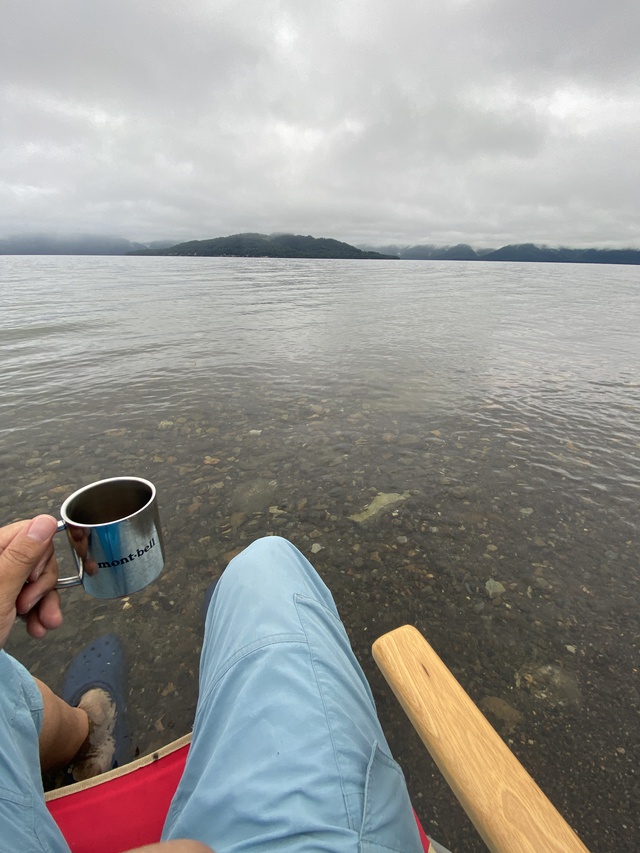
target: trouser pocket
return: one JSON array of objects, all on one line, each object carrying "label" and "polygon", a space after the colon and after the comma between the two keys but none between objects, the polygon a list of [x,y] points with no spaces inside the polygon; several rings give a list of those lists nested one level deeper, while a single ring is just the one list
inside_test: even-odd
[{"label": "trouser pocket", "polygon": [[418,832],[403,773],[398,764],[379,748],[377,741],[373,747],[367,771],[363,818],[360,836],[361,853],[422,853],[423,849]]}]

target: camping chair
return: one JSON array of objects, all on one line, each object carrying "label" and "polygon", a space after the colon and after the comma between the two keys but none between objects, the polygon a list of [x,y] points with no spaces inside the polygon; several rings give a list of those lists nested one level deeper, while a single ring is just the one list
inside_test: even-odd
[{"label": "camping chair", "polygon": [[[412,626],[404,626],[379,638],[373,645],[373,656],[436,763],[490,850],[502,853],[540,853],[545,850],[563,853],[589,852],[496,733],[420,633]],[[169,806],[182,774],[190,742],[189,734],[156,752],[93,779],[46,793],[47,806],[74,853],[116,853],[159,840]],[[425,853],[444,849],[429,840],[416,817]]]}]

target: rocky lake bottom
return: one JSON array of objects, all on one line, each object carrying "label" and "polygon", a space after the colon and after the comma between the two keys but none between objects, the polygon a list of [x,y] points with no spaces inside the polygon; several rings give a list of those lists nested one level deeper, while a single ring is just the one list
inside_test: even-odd
[{"label": "rocky lake bottom", "polygon": [[[0,511],[6,520],[46,511],[57,515],[63,499],[78,487],[101,477],[131,474],[151,479],[157,486],[167,554],[165,573],[145,590],[124,600],[97,601],[77,590],[63,591],[64,626],[39,644],[18,627],[8,648],[36,675],[59,691],[68,662],[85,643],[107,632],[119,635],[128,660],[128,721],[137,754],[145,754],[189,731],[194,716],[205,590],[235,554],[258,536],[276,534],[289,538],[311,560],[331,590],[358,657],[372,685],[385,732],[408,780],[412,801],[428,832],[453,851],[485,849],[374,665],[369,647],[378,636],[407,622],[418,627],[546,793],[590,847],[632,851],[640,844],[638,764],[638,540],[629,503],[612,504],[587,485],[591,451],[568,434],[550,448],[539,435],[539,423],[490,400],[478,405],[487,418],[441,416],[425,430],[424,419],[401,416],[382,400],[298,393],[285,402],[267,387],[250,398],[241,391],[210,406],[163,413],[155,419],[116,413],[106,430],[97,418],[59,428],[57,443],[46,446],[33,433],[18,452],[1,451]],[[67,575],[71,562],[62,538],[57,548],[62,573]]]}]

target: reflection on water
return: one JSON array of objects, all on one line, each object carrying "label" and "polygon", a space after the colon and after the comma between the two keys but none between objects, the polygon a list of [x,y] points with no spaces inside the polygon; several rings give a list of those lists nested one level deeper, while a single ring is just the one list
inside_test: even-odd
[{"label": "reflection on water", "polygon": [[[415,805],[436,836],[453,849],[481,849],[372,669],[368,647],[375,635],[408,621],[419,626],[588,844],[634,850],[640,842],[634,796],[638,699],[638,502],[640,483],[640,276],[638,268],[558,265],[298,261],[176,258],[0,258],[4,305],[0,317],[0,509],[5,520],[45,510],[56,512],[65,496],[91,480],[132,473],[157,483],[166,535],[168,567],[158,583],[126,602],[94,602],[78,592],[65,593],[66,621],[56,636],[38,646],[16,631],[11,648],[55,688],[75,648],[109,629],[121,635],[130,659],[129,710],[139,749],[144,753],[189,728],[195,702],[202,592],[235,551],[257,536],[273,531],[288,536],[312,558],[332,591],[381,704],[382,719],[408,776]],[[376,513],[366,516],[377,495],[403,495]]]}]

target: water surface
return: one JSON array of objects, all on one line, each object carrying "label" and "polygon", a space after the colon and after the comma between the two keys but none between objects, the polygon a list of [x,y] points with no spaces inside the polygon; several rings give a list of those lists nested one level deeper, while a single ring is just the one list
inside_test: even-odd
[{"label": "water surface", "polygon": [[[638,504],[640,477],[640,273],[636,267],[418,262],[306,261],[261,259],[2,257],[0,333],[0,511],[4,521],[58,508],[67,494],[94,479],[126,473],[147,477],[158,485],[169,560],[161,580],[129,601],[97,602],[76,591],[65,592],[65,625],[40,645],[15,630],[10,648],[38,675],[59,689],[67,662],[84,642],[112,630],[121,637],[129,658],[129,714],[137,748],[144,753],[187,731],[194,713],[203,592],[234,552],[259,535],[275,532],[289,537],[310,557],[329,585],[374,689],[383,722],[409,781],[414,804],[433,834],[452,849],[482,849],[379,677],[370,659],[369,643],[383,632],[408,621],[421,629],[588,846],[633,850],[640,842],[637,814],[638,650]],[[354,521],[379,494],[402,497],[365,521]],[[61,564],[71,569],[61,541]]]}]

